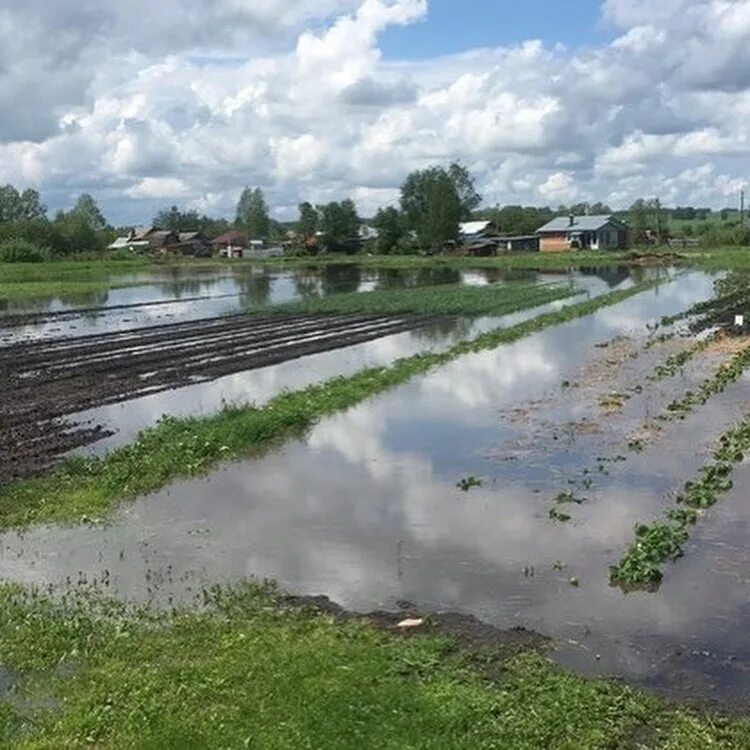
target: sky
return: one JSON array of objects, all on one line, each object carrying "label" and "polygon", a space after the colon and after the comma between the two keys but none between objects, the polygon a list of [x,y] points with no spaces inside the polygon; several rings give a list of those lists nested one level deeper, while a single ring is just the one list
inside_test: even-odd
[{"label": "sky", "polygon": [[158,209],[174,204],[218,216],[231,216],[243,186],[262,186],[277,219],[295,219],[299,201],[326,202],[352,196],[364,216],[398,200],[399,186],[410,171],[459,159],[471,169],[487,204],[557,205],[590,200],[624,208],[640,197],[659,197],[668,205],[734,206],[750,172],[750,0],[331,0],[128,0],[11,0],[0,7],[0,182],[39,189],[51,210],[71,208],[80,192],[92,193],[114,225],[147,223]]}]

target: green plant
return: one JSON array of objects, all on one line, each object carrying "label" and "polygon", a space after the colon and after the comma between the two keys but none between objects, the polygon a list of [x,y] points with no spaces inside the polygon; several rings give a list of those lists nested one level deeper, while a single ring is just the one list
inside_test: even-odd
[{"label": "green plant", "polygon": [[45,260],[47,253],[41,248],[28,240],[22,239],[10,239],[0,242],[0,262],[9,263],[40,263]]},{"label": "green plant", "polygon": [[483,480],[472,475],[461,479],[456,486],[464,492],[469,492],[472,488],[483,487]]}]

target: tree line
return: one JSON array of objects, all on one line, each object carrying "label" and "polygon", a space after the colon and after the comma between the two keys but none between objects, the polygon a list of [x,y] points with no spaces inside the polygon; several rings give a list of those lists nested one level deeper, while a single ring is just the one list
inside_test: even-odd
[{"label": "tree line", "polygon": [[[355,253],[364,245],[380,254],[436,253],[459,241],[460,223],[471,220],[493,221],[502,235],[531,235],[554,217],[562,215],[613,214],[629,223],[634,244],[665,241],[669,236],[696,236],[713,245],[750,245],[750,233],[736,209],[717,211],[687,206],[668,209],[657,199],[639,199],[626,211],[614,211],[602,202],[545,207],[513,205],[480,208],[483,196],[477,191],[474,177],[463,164],[455,162],[447,167],[433,166],[408,174],[394,203],[381,208],[368,221],[360,217],[352,198],[316,205],[308,201],[299,204],[297,221],[281,222],[274,219],[262,188],[248,186],[241,191],[233,220],[212,217],[174,206],[158,211],[153,219],[154,226],[174,231],[200,231],[213,238],[233,228],[242,230],[249,239],[277,242],[290,241],[296,252],[314,254],[321,251]],[[33,260],[82,253],[101,253],[123,229],[116,230],[106,220],[95,199],[89,194],[80,195],[71,211],[58,211],[51,220],[37,190],[18,190],[11,185],[0,186],[0,260]],[[375,228],[372,237],[363,236],[363,225]]]}]

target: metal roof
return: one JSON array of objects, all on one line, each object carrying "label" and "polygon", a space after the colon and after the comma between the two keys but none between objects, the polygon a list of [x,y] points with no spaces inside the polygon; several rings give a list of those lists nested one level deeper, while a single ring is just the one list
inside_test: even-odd
[{"label": "metal roof", "polygon": [[569,216],[563,216],[557,217],[543,226],[537,231],[540,233],[553,232],[557,233],[561,232],[576,231],[597,231],[609,223],[613,223],[617,225],[623,224],[612,215],[593,215],[591,216],[574,216],[572,225]]},{"label": "metal roof", "polygon": [[493,223],[490,221],[474,221],[470,222],[465,222],[460,224],[459,227],[460,234],[465,236],[478,234],[486,230]]}]

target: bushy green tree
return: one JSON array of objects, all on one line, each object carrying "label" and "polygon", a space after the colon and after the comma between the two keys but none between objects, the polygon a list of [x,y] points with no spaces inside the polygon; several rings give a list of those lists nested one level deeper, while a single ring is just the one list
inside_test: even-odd
[{"label": "bushy green tree", "polygon": [[29,188],[20,193],[13,185],[0,186],[0,222],[15,222],[42,221],[46,220],[46,207],[42,203],[38,191]]},{"label": "bushy green tree", "polygon": [[270,231],[270,220],[268,208],[263,191],[259,188],[252,189],[247,186],[242,192],[237,207],[236,219],[238,225],[243,227],[252,239],[268,239]]},{"label": "bushy green tree", "polygon": [[98,232],[103,231],[107,226],[107,222],[96,201],[90,194],[82,194],[78,199],[75,206],[70,213],[85,222],[93,231]]},{"label": "bushy green tree", "polygon": [[400,248],[402,241],[406,235],[407,231],[404,218],[399,210],[394,207],[380,208],[372,222],[373,226],[378,232],[378,236],[376,245],[379,253],[384,254],[389,254],[397,252]]},{"label": "bushy green tree", "polygon": [[408,176],[401,190],[401,206],[409,227],[416,232],[419,244],[423,251],[434,252],[443,249],[446,243],[458,240],[459,224],[464,214],[460,197],[456,185],[449,172],[441,167],[433,167],[423,170],[414,172]]},{"label": "bushy green tree", "polygon": [[636,245],[646,242],[650,227],[648,203],[642,198],[635,201],[628,211],[628,219],[632,240]]},{"label": "bushy green tree", "polygon": [[448,169],[448,175],[453,184],[459,199],[461,212],[460,221],[467,221],[471,220],[473,213],[480,205],[483,197],[477,192],[475,185],[475,180],[467,168],[459,162],[453,162]]},{"label": "bushy green tree", "polygon": [[320,230],[323,234],[323,240],[327,250],[335,252],[355,252],[359,247],[359,232],[360,222],[354,202],[350,198],[339,203],[333,202],[318,207],[318,213],[320,217]]},{"label": "bushy green tree", "polygon": [[304,240],[314,236],[318,230],[318,225],[319,219],[318,212],[310,202],[303,202],[299,204],[299,219],[297,223],[297,232]]}]

